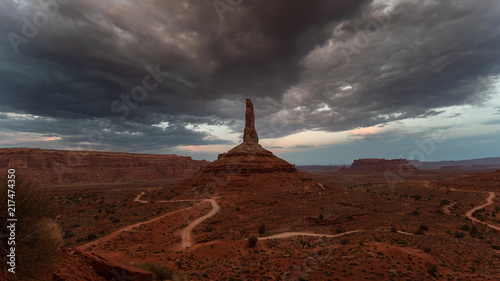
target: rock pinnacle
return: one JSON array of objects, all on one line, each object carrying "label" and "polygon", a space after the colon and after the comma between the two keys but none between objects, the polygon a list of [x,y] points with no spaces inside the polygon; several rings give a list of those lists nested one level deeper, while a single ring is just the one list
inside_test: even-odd
[{"label": "rock pinnacle", "polygon": [[250,144],[252,143],[257,144],[258,142],[258,137],[257,133],[255,129],[255,118],[253,105],[250,99],[246,99],[245,126],[244,132],[243,143],[247,143]]}]

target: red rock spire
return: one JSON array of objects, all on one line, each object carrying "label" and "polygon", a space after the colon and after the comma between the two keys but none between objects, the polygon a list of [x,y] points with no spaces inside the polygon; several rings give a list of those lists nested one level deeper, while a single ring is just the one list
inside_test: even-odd
[{"label": "red rock spire", "polygon": [[245,125],[243,141],[245,143],[252,143],[257,144],[258,142],[258,137],[257,133],[255,129],[255,118],[253,105],[250,99],[246,99]]}]

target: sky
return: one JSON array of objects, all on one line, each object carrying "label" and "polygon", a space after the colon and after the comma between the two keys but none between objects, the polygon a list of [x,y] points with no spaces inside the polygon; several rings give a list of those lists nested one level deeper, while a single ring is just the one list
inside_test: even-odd
[{"label": "sky", "polygon": [[500,32],[500,1],[394,0],[353,1],[287,0],[210,0],[204,1],[132,0],[0,0],[0,147],[32,147],[52,149],[110,151],[184,155],[210,161],[241,142],[244,124],[245,98],[251,98],[255,107],[256,127],[262,146],[293,164],[348,164],[359,158],[400,158],[430,161],[500,157]]}]

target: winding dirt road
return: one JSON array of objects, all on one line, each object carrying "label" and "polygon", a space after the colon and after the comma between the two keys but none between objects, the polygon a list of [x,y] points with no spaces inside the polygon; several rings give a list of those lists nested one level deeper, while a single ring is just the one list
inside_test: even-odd
[{"label": "winding dirt road", "polygon": [[[475,207],[467,212],[465,216],[474,222],[480,223],[485,225],[493,229],[500,230],[500,227],[495,225],[486,223],[472,216],[473,213],[477,210],[481,209],[494,203],[493,200],[496,196],[495,192],[487,192],[489,195],[487,199],[486,197],[486,203],[482,205]],[[443,211],[447,214],[451,214],[450,210],[449,210],[452,206],[456,204],[458,202],[455,202],[451,204],[444,207],[443,206]],[[452,188],[449,189],[453,191],[468,192],[478,192],[487,193],[485,192],[487,191],[466,190],[459,190]]]},{"label": "winding dirt road", "polygon": [[[198,203],[193,206],[186,208],[170,212],[146,221],[141,222],[121,228],[113,232],[108,235],[95,240],[77,247],[78,250],[84,251],[90,247],[106,242],[115,238],[122,233],[130,230],[134,228],[154,222],[168,216],[193,208],[202,204],[206,202],[210,202],[213,208],[209,213],[203,216],[198,218],[192,222],[185,228],[181,230],[181,234],[182,240],[180,244],[182,248],[186,248],[192,245],[194,240],[192,236],[192,231],[198,224],[212,216],[216,214],[220,209],[220,207],[214,199],[204,199]],[[140,196],[145,193],[143,192],[133,201],[140,202],[148,203],[150,202],[139,200]],[[184,201],[195,201],[193,200],[181,200]],[[178,202],[177,200],[172,202]]]},{"label": "winding dirt road", "polygon": [[217,202],[213,199],[206,199],[201,202],[206,202],[206,201],[210,202],[212,206],[212,210],[208,213],[207,214],[196,219],[188,225],[188,226],[181,230],[180,234],[182,239],[180,245],[182,249],[185,249],[192,246],[194,243],[195,245],[195,240],[192,234],[193,229],[199,224],[209,218],[216,214],[220,209],[220,207]]},{"label": "winding dirt road", "polygon": [[[181,249],[185,249],[193,246],[196,242],[193,236],[193,229],[198,225],[207,219],[215,215],[220,209],[220,207],[215,199],[204,199],[193,206],[168,213],[144,222],[137,223],[120,229],[106,236],[78,247],[79,250],[84,250],[88,248],[110,240],[116,237],[121,233],[142,225],[147,224],[179,212],[184,211],[197,206],[206,202],[210,202],[212,209],[209,213],[197,218],[184,228],[180,230],[181,241],[180,246]],[[286,232],[265,237],[260,237],[259,240],[278,239],[284,239],[296,236],[330,237],[336,237],[370,230],[353,230],[338,234],[322,234],[307,232]],[[475,211],[490,205],[493,204],[493,200],[495,197],[495,192],[488,192],[489,194],[485,204],[476,207],[468,211],[465,216],[475,222],[483,224],[493,229],[500,230],[500,227],[483,222],[472,216]],[[135,202],[146,203],[150,203],[147,201],[139,199],[148,191],[143,191],[134,200]],[[198,200],[165,200],[156,202],[173,202],[200,201]],[[453,206],[456,202],[452,204],[444,207],[445,213],[450,214],[449,208]],[[454,191],[469,192],[478,192],[471,190],[462,190],[450,189]],[[414,234],[401,231],[398,231],[398,233],[409,235],[413,235]]]},{"label": "winding dirt road", "polygon": [[495,198],[495,192],[487,192],[489,193],[489,197],[486,199],[486,203],[482,205],[476,207],[468,211],[465,215],[466,217],[475,222],[483,224],[491,228],[498,230],[500,230],[500,227],[495,225],[486,223],[472,216],[472,215],[475,211],[483,208],[492,204],[493,204],[493,198]]},{"label": "winding dirt road", "polygon": [[[359,232],[380,231],[390,231],[388,230],[364,230],[361,229],[357,230],[348,231],[338,234],[322,234],[307,232],[286,232],[270,236],[257,238],[260,240],[277,239],[284,239],[296,236],[302,236],[323,237],[330,237],[328,238],[338,237],[350,234]],[[402,231],[397,231],[397,233],[409,235],[413,235],[414,234]]]}]

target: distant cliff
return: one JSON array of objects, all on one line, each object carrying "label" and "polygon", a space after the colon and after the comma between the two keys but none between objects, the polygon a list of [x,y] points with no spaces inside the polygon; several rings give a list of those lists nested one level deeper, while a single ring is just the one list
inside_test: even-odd
[{"label": "distant cliff", "polygon": [[340,170],[355,173],[372,173],[381,174],[386,171],[397,172],[400,170],[404,172],[414,171],[418,170],[415,167],[408,163],[407,159],[393,159],[389,160],[377,158],[369,158],[363,159],[354,160],[352,164],[349,168],[344,168]]},{"label": "distant cliff", "polygon": [[97,182],[124,182],[142,180],[156,180],[178,178],[184,178],[210,163],[204,160],[194,160],[190,157],[171,155],[139,154],[111,152],[51,150],[28,148],[5,148],[0,150],[0,172],[6,172],[8,168],[14,168],[18,175],[27,177],[39,183],[45,184],[68,183]]}]

